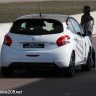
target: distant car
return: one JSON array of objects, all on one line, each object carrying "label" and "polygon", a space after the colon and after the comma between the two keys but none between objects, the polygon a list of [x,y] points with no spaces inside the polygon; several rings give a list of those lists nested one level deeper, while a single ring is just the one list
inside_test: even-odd
[{"label": "distant car", "polygon": [[86,30],[85,33],[82,28],[77,21],[73,18],[66,15],[60,15],[42,14],[40,17],[38,14],[34,14],[32,15],[28,15],[22,16],[16,19],[13,23],[13,25],[8,33],[5,37],[4,42],[2,46],[1,57],[1,66],[2,74],[5,76],[11,76],[13,73],[15,69],[19,69],[26,68],[26,69],[30,68],[34,69],[35,68],[42,68],[49,67],[58,68],[62,70],[67,76],[74,76],[74,70],[76,66],[81,65],[82,69],[85,70],[90,70],[91,66],[91,58],[92,46],[89,37],[92,34]]}]

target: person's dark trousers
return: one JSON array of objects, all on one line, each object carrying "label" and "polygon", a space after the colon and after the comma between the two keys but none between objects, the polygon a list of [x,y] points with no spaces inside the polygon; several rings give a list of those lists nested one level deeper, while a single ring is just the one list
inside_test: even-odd
[{"label": "person's dark trousers", "polygon": [[92,49],[92,60],[93,62],[92,67],[95,68],[95,61],[96,63],[95,58],[95,51],[93,47]]}]

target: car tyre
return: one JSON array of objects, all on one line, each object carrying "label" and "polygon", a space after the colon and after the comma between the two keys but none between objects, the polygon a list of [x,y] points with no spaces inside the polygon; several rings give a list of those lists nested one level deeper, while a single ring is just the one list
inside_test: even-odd
[{"label": "car tyre", "polygon": [[91,70],[92,60],[92,53],[91,50],[88,54],[87,63],[86,65],[82,65],[81,67],[83,71],[90,71]]},{"label": "car tyre", "polygon": [[13,70],[13,69],[5,67],[1,67],[1,70],[4,77],[11,77],[12,76],[14,71]]},{"label": "car tyre", "polygon": [[69,67],[65,69],[65,76],[69,77],[73,77],[75,72],[75,54],[73,52],[70,59]]}]

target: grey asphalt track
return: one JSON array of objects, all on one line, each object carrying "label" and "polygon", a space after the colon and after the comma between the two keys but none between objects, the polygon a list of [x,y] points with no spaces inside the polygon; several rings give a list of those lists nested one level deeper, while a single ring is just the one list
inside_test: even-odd
[{"label": "grey asphalt track", "polygon": [[[4,78],[1,74],[0,72],[0,90],[9,90],[9,89],[11,90],[22,91],[22,95],[19,96],[96,96],[96,71],[92,70],[89,72],[85,72],[78,69],[77,71],[76,69],[76,73],[74,77],[72,78],[65,77],[63,76],[59,73],[48,71],[42,71],[34,72],[34,76],[32,72],[25,71],[17,72],[15,73],[13,78]],[[10,95],[9,94],[8,96],[10,96],[14,96],[10,94]],[[1,96],[7,96],[5,95],[0,95]]]}]

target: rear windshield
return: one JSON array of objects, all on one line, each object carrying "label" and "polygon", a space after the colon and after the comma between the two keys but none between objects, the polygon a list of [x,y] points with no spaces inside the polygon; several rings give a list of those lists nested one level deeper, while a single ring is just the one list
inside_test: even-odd
[{"label": "rear windshield", "polygon": [[34,35],[41,35],[50,34],[54,34],[63,32],[63,27],[62,23],[59,22],[59,21],[48,19],[23,19],[15,21],[11,29],[10,30],[11,33],[19,34]]}]

